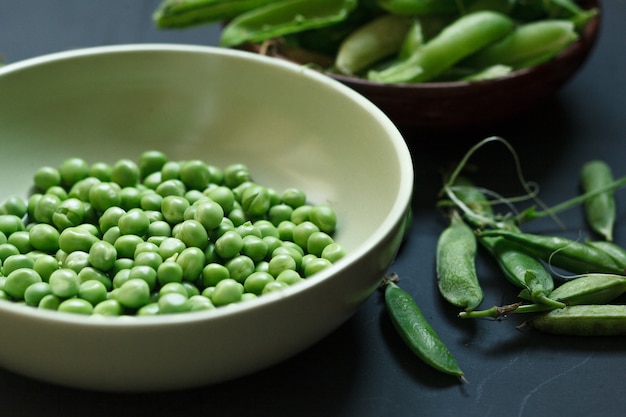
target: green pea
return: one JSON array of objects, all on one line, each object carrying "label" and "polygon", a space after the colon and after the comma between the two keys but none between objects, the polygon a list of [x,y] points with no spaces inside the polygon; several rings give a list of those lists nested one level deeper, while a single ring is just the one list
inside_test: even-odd
[{"label": "green pea", "polygon": [[41,277],[43,281],[47,282],[51,274],[60,267],[59,263],[55,257],[51,255],[43,255],[38,257],[34,260],[33,268]]},{"label": "green pea", "polygon": [[91,165],[89,172],[89,176],[96,178],[103,182],[111,182],[112,169],[110,165],[104,162],[96,162]]},{"label": "green pea", "polygon": [[267,284],[263,289],[262,294],[267,294],[272,292],[281,291],[288,287],[289,286],[287,283],[275,280]]},{"label": "green pea", "polygon": [[311,208],[309,215],[309,220],[315,224],[320,230],[328,234],[332,234],[336,230],[337,218],[336,213],[332,207],[324,205],[316,205]]},{"label": "green pea", "polygon": [[157,270],[159,266],[163,263],[163,259],[158,252],[158,248],[155,244],[156,251],[152,251],[138,252],[139,248],[142,244],[141,243],[135,253],[134,259],[135,261],[134,266],[141,266],[145,265]]},{"label": "green pea", "polygon": [[51,218],[52,222],[58,229],[62,230],[66,228],[80,225],[85,219],[87,212],[87,208],[84,202],[76,198],[68,198],[68,199],[61,201],[56,208]]},{"label": "green pea", "polygon": [[183,182],[177,179],[170,179],[162,182],[158,185],[155,191],[160,195],[164,197],[173,196],[184,198],[184,195],[186,191],[186,188]]},{"label": "green pea", "polygon": [[145,280],[137,278],[132,278],[124,282],[121,286],[114,290],[113,297],[116,300],[124,307],[135,309],[139,308],[149,303],[150,299],[150,289],[149,285]]},{"label": "green pea", "polygon": [[76,314],[91,315],[93,312],[93,308],[92,304],[85,300],[78,298],[71,298],[63,301],[59,304],[57,311],[71,313]]},{"label": "green pea", "polygon": [[203,268],[202,275],[202,282],[205,287],[215,286],[218,282],[224,279],[230,278],[230,272],[228,268],[220,263],[213,262],[208,264]]},{"label": "green pea", "polygon": [[241,203],[243,211],[250,217],[259,217],[265,214],[269,209],[271,201],[267,188],[254,184],[246,188],[242,194]]},{"label": "green pea", "polygon": [[293,230],[293,242],[300,246],[301,248],[306,249],[308,240],[310,236],[314,233],[321,231],[315,224],[310,221],[304,221],[303,223],[297,224]]},{"label": "green pea", "polygon": [[276,281],[281,282],[282,282],[288,285],[292,285],[300,282],[305,280],[303,279],[297,271],[291,270],[285,270],[279,274],[276,278]]},{"label": "green pea", "polygon": [[273,276],[269,272],[255,271],[246,278],[244,282],[244,290],[247,292],[252,293],[257,295],[261,295],[265,286],[269,283],[275,280]]},{"label": "green pea", "polygon": [[240,234],[235,231],[227,231],[220,237],[216,240],[215,244],[215,248],[216,252],[220,257],[224,259],[228,259],[232,258],[240,253],[243,248],[243,239]]},{"label": "green pea", "polygon": [[2,265],[2,275],[7,276],[12,272],[18,269],[23,268],[33,269],[34,265],[34,259],[24,254],[15,254],[7,257],[4,261]]},{"label": "green pea", "polygon": [[180,228],[174,237],[180,239],[187,247],[194,246],[204,250],[207,247],[209,240],[207,232],[203,224],[196,220],[185,220],[180,224]]},{"label": "green pea", "polygon": [[283,221],[278,224],[277,229],[279,233],[279,238],[284,241],[293,241],[293,237],[296,224],[291,221]]},{"label": "green pea", "polygon": [[128,280],[140,279],[144,281],[148,284],[150,290],[154,290],[156,288],[157,280],[157,271],[153,268],[147,265],[134,265],[129,271],[128,276]]},{"label": "green pea", "polygon": [[65,187],[70,187],[77,182],[82,179],[86,178],[89,174],[89,167],[86,161],[80,158],[69,158],[62,162],[58,169],[61,177],[61,182]]},{"label": "green pea", "polygon": [[242,164],[234,164],[227,166],[224,170],[224,181],[226,186],[232,189],[240,185],[245,182],[249,181],[251,177],[248,169],[246,165]]},{"label": "green pea", "polygon": [[83,267],[78,273],[79,282],[83,283],[92,280],[101,282],[109,292],[113,287],[112,279],[108,275],[101,271],[92,267]]},{"label": "green pea", "polygon": [[167,161],[163,166],[161,170],[162,180],[164,182],[173,179],[179,179],[180,169],[180,163],[176,161]]},{"label": "green pea", "polygon": [[59,240],[60,234],[58,230],[52,226],[44,223],[33,225],[33,227],[29,230],[29,240],[33,248],[47,253],[55,253],[59,248]]},{"label": "green pea", "polygon": [[282,192],[280,197],[283,204],[287,205],[293,209],[302,206],[306,204],[307,198],[305,192],[299,189],[295,188],[287,188]]},{"label": "green pea", "polygon": [[17,196],[9,196],[0,206],[0,213],[5,214],[14,215],[20,218],[22,218],[26,215],[27,211],[27,204],[23,197]]},{"label": "green pea", "polygon": [[312,205],[303,205],[294,209],[291,215],[291,221],[297,225],[310,220],[310,214],[312,209]]},{"label": "green pea", "polygon": [[184,219],[184,211],[188,208],[190,204],[184,197],[176,195],[166,195],[163,199],[161,210],[166,221],[172,224],[176,224],[182,222]]},{"label": "green pea", "polygon": [[65,229],[60,233],[58,241],[59,248],[66,253],[70,253],[74,251],[81,251],[88,252],[93,244],[98,241],[98,238],[96,237],[85,228],[77,227],[70,227]]},{"label": "green pea", "polygon": [[34,220],[38,222],[52,224],[52,217],[61,201],[59,197],[53,194],[45,194],[38,200],[34,210]]},{"label": "green pea", "polygon": [[107,299],[100,302],[94,306],[93,313],[94,315],[109,316],[119,316],[123,314],[123,308],[121,304],[117,300],[113,299]]},{"label": "green pea", "polygon": [[334,242],[329,244],[322,250],[321,257],[328,260],[333,263],[337,262],[338,260],[342,258],[346,255],[346,251],[344,247],[340,243]]},{"label": "green pea", "polygon": [[89,302],[91,305],[95,306],[101,302],[107,299],[107,289],[103,283],[97,280],[90,280],[80,283],[78,291],[78,297]]},{"label": "green pea", "polygon": [[89,250],[88,261],[94,267],[102,271],[108,271],[112,269],[117,258],[117,251],[113,244],[103,240],[93,243]]},{"label": "green pea", "polygon": [[159,172],[168,161],[166,154],[160,151],[156,150],[149,150],[145,151],[140,155],[138,164],[141,178],[145,178],[152,173]]},{"label": "green pea", "polygon": [[157,281],[161,286],[171,282],[175,282],[180,283],[183,281],[183,269],[181,265],[174,261],[167,261],[167,260],[157,267]]},{"label": "green pea", "polygon": [[171,293],[178,293],[183,295],[188,298],[188,294],[187,291],[185,287],[182,283],[173,282],[169,282],[162,286],[159,291],[159,295],[160,297],[166,294]]},{"label": "green pea", "polygon": [[102,239],[103,240],[113,245],[114,245],[117,240],[121,235],[121,233],[118,226],[114,226],[112,227],[111,227],[103,234]]},{"label": "green pea", "polygon": [[122,235],[115,241],[113,245],[117,252],[118,258],[133,258],[137,247],[141,243],[145,241],[139,236],[130,234],[131,235]]},{"label": "green pea", "polygon": [[194,213],[194,219],[202,224],[207,231],[208,231],[217,227],[220,225],[224,217],[224,210],[221,205],[214,201],[203,201],[196,205],[196,209]]},{"label": "green pea", "polygon": [[255,268],[255,272],[268,272],[269,274],[269,262],[264,260],[257,263],[256,262]]},{"label": "green pea", "polygon": [[[614,192],[608,191],[599,194],[585,201],[584,208],[587,220],[591,228],[597,233],[602,236],[608,241],[613,241],[613,230],[616,217],[616,205]],[[605,186],[613,181],[613,176],[610,168],[606,162],[598,160],[593,160],[584,164],[580,172],[582,190],[586,192],[590,192]]]},{"label": "green pea", "polygon": [[112,289],[116,289],[122,286],[125,282],[129,280],[130,272],[132,267],[128,268],[125,268],[112,271],[113,276],[112,283]]},{"label": "green pea", "polygon": [[57,296],[53,294],[48,294],[43,297],[40,301],[38,305],[38,308],[46,310],[51,310],[55,311],[59,309],[58,308],[62,300]]},{"label": "green pea", "polygon": [[212,303],[216,306],[221,306],[240,301],[244,290],[243,284],[231,278],[222,280],[216,284],[212,293],[211,298]]},{"label": "green pea", "polygon": [[208,298],[201,295],[194,295],[189,298],[188,303],[189,307],[189,311],[200,311],[216,309],[212,302]]},{"label": "green pea", "polygon": [[221,206],[223,212],[226,213],[230,212],[234,204],[235,198],[233,191],[229,188],[225,186],[217,186],[206,191],[205,194],[215,202]]},{"label": "green pea", "polygon": [[148,236],[153,237],[157,236],[162,237],[171,237],[172,229],[170,225],[166,222],[161,220],[153,221],[149,224],[148,232]]},{"label": "green pea", "polygon": [[59,186],[61,183],[61,175],[58,169],[48,166],[44,166],[37,169],[34,175],[34,181],[35,187],[39,190],[43,192],[47,191],[50,187],[55,186]]},{"label": "green pea", "polygon": [[229,272],[230,278],[242,283],[243,283],[248,276],[254,272],[255,268],[254,261],[250,258],[244,255],[239,255],[227,261],[225,265]]},{"label": "green pea", "polygon": [[100,216],[98,220],[98,224],[101,232],[106,233],[110,228],[118,226],[119,219],[127,212],[123,209],[117,206],[113,206],[105,210]]},{"label": "green pea", "polygon": [[160,211],[162,206],[164,197],[159,194],[153,192],[151,193],[144,193],[141,197],[140,203],[140,207],[144,210],[156,210]]},{"label": "green pea", "polygon": [[234,226],[239,226],[247,221],[248,221],[248,217],[244,211],[240,206],[236,204],[231,210],[228,214],[227,216],[232,222]]},{"label": "green pea", "polygon": [[183,268],[183,279],[189,281],[194,281],[201,276],[205,263],[205,255],[203,251],[196,247],[188,247],[181,252],[176,259],[176,262]]},{"label": "green pea", "polygon": [[307,278],[331,266],[333,264],[329,260],[322,258],[317,258],[307,262],[304,266],[304,277]]},{"label": "green pea", "polygon": [[278,255],[283,254],[290,256],[294,260],[296,264],[295,270],[301,269],[302,264],[302,260],[303,254],[302,250],[298,250],[300,247],[287,245],[291,242],[284,242],[284,244],[274,250],[271,255],[272,258]]},{"label": "green pea", "polygon": [[179,177],[185,185],[187,189],[204,190],[208,185],[211,178],[208,166],[206,163],[200,160],[189,160],[181,163]]},{"label": "green pea", "polygon": [[286,204],[278,204],[271,207],[268,211],[268,219],[274,226],[278,226],[281,222],[286,221],[291,221],[291,219],[294,209],[290,206]]},{"label": "green pea", "polygon": [[[100,179],[93,177],[87,177],[78,181],[72,185],[68,192],[67,197],[77,199],[84,202],[89,202],[89,193],[92,187],[97,184],[101,183]],[[51,187],[47,193],[50,194]],[[62,200],[61,196],[59,196]]]},{"label": "green pea", "polygon": [[53,186],[48,189],[45,194],[53,195],[57,196],[61,201],[63,201],[70,197],[68,193],[63,187],[59,186]]},{"label": "green pea", "polygon": [[50,286],[47,282],[35,282],[27,287],[24,292],[24,300],[27,305],[34,306],[38,306],[44,296],[48,295],[52,293]]},{"label": "green pea", "polygon": [[113,165],[111,173],[111,181],[117,183],[121,187],[132,187],[136,186],[139,181],[140,175],[140,170],[138,166],[134,161],[127,159],[120,159]]},{"label": "green pea", "polygon": [[18,249],[20,253],[25,254],[33,250],[33,248],[30,242],[30,236],[28,231],[24,230],[25,231],[18,231],[11,234],[7,239],[7,243],[14,245]]},{"label": "green pea", "polygon": [[158,302],[159,314],[173,314],[182,313],[190,311],[191,306],[190,305],[188,296],[178,293],[168,293],[158,298]]},{"label": "green pea", "polygon": [[268,271],[273,277],[277,277],[280,273],[287,269],[296,270],[297,266],[296,262],[292,256],[283,253],[272,257],[269,262]]},{"label": "green pea", "polygon": [[123,209],[127,210],[140,208],[141,202],[142,192],[139,188],[127,186],[120,190],[121,197],[121,201],[120,205]]},{"label": "green pea", "polygon": [[165,239],[159,246],[159,253],[163,259],[167,259],[175,255],[179,254],[187,247],[184,242],[179,239],[175,237],[171,237]]},{"label": "green pea", "polygon": [[74,270],[67,268],[62,268],[55,271],[50,275],[49,280],[50,288],[53,294],[62,299],[73,297],[75,297],[78,293],[80,282],[78,275]]},{"label": "green pea", "polygon": [[243,238],[242,254],[247,256],[252,259],[255,263],[260,261],[264,259],[267,255],[268,251],[268,244],[261,238],[257,236],[252,235],[248,235]]},{"label": "green pea", "polygon": [[42,282],[42,280],[38,273],[34,270],[29,268],[20,268],[13,271],[9,274],[6,277],[3,290],[10,296],[15,299],[20,300],[24,299],[24,295],[26,290],[29,286],[38,282]]},{"label": "green pea", "polygon": [[109,208],[115,206],[120,206],[121,202],[121,188],[117,183],[111,182],[102,182],[92,186],[89,192],[89,202],[93,208],[99,212],[103,212]]},{"label": "green pea", "polygon": [[84,268],[89,266],[88,253],[83,251],[75,251],[70,253],[65,257],[61,263],[61,267],[64,268],[71,269],[78,273]]},{"label": "green pea", "polygon": [[148,233],[150,222],[147,216],[143,210],[138,208],[134,208],[121,215],[118,220],[118,226],[122,235],[131,235],[144,236]]}]

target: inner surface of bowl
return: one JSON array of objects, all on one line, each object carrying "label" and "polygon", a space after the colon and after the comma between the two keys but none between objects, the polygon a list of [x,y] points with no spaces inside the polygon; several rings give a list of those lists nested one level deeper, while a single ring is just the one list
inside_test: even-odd
[{"label": "inner surface of bowl", "polygon": [[[9,302],[0,302],[0,319],[5,326],[0,352],[0,366],[40,379],[83,388],[113,390],[156,390],[186,387],[230,379],[267,367],[308,347],[343,323],[374,290],[398,249],[413,185],[412,159],[399,132],[384,114],[366,99],[337,82],[306,68],[245,52],[183,45],[126,45],[65,52],[0,67],[0,136],[3,144],[0,199],[13,195],[27,196],[35,170],[43,165],[57,166],[67,157],[81,157],[90,162],[112,162],[121,158],[137,159],[143,150],[160,149],[173,160],[200,159],[220,167],[233,163],[246,163],[255,181],[279,190],[295,186],[305,191],[310,202],[330,205],[337,211],[339,227],[334,239],[345,245],[348,255],[328,269],[283,292],[209,312],[154,317],[106,319],[43,311]],[[202,352],[194,361],[163,361],[163,357],[180,351],[181,346],[194,346]]]}]

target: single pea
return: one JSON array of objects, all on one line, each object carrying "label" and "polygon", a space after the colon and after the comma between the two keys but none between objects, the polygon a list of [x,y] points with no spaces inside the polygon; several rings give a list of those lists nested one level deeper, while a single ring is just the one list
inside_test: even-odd
[{"label": "single pea", "polygon": [[[36,220],[35,216],[36,208],[39,202],[40,201],[44,194],[38,193],[32,193],[28,199],[27,208],[28,219]],[[0,231],[4,231],[1,229],[3,228],[2,223],[2,216],[0,216]]]},{"label": "single pea", "polygon": [[229,188],[225,186],[217,186],[206,191],[205,194],[215,202],[221,206],[223,212],[226,213],[230,212],[234,204],[235,198],[233,191]]},{"label": "single pea", "polygon": [[263,289],[262,295],[263,294],[267,294],[272,292],[281,291],[290,286],[287,283],[275,280],[275,281],[268,283]]},{"label": "single pea", "polygon": [[232,189],[236,187],[244,182],[249,181],[251,177],[248,169],[246,165],[242,164],[232,164],[224,168],[223,172],[224,176],[224,182],[226,186]]},{"label": "single pea", "polygon": [[150,223],[148,230],[148,236],[152,237],[155,236],[167,237],[171,237],[172,229],[170,225],[166,222],[161,220],[157,220]]},{"label": "single pea", "polygon": [[33,248],[30,242],[30,235],[28,231],[24,230],[22,231],[18,231],[11,234],[7,239],[7,243],[14,245],[18,249],[20,253],[25,254],[33,250]]},{"label": "single pea", "polygon": [[293,242],[299,245],[301,248],[306,249],[308,240],[311,235],[316,232],[320,231],[318,227],[313,223],[309,221],[304,221],[303,223],[297,224],[293,230]]},{"label": "single pea", "polygon": [[269,262],[264,260],[257,263],[256,262],[255,268],[255,272],[268,272],[269,274]]},{"label": "single pea", "polygon": [[161,173],[162,177],[162,181],[166,181],[172,179],[179,179],[180,175],[180,163],[177,161],[168,161],[162,166]]},{"label": "single pea", "polygon": [[224,217],[224,210],[221,205],[216,202],[211,200],[206,200],[208,201],[203,201],[196,205],[196,209],[194,213],[194,219],[202,224],[207,231],[208,231],[217,227],[221,224]]},{"label": "single pea", "polygon": [[113,291],[112,297],[120,303],[124,307],[135,309],[139,308],[149,303],[150,299],[150,289],[149,285],[144,279],[134,278],[126,281],[118,288]]},{"label": "single pea", "polygon": [[233,279],[229,278],[223,280],[216,284],[211,295],[211,301],[216,306],[221,306],[240,301],[244,290],[244,285]]},{"label": "single pea", "polygon": [[244,282],[244,290],[249,293],[252,293],[258,295],[262,294],[264,286],[275,280],[273,276],[267,272],[263,272],[255,271],[246,278]]},{"label": "single pea", "polygon": [[119,301],[110,298],[102,301],[95,305],[93,311],[93,315],[112,316],[119,316],[123,314],[123,308]]},{"label": "single pea", "polygon": [[227,217],[223,217],[219,225],[215,228],[208,231],[210,240],[214,242],[226,232],[229,231],[234,231],[235,227],[232,221]]},{"label": "single pea", "polygon": [[34,249],[48,253],[55,253],[59,248],[59,240],[60,234],[58,230],[52,226],[44,223],[36,224],[29,230],[29,239],[31,244]]},{"label": "single pea", "polygon": [[189,247],[194,246],[204,250],[207,247],[209,240],[207,232],[203,224],[196,220],[186,220],[181,223],[178,231],[175,236]]},{"label": "single pea", "polygon": [[329,260],[322,258],[317,258],[307,262],[304,266],[304,277],[308,278],[318,272],[331,266],[333,264]]},{"label": "single pea", "polygon": [[41,191],[44,192],[53,186],[57,186],[61,184],[61,175],[58,169],[48,166],[44,166],[37,169],[34,176],[33,180],[36,188]]},{"label": "single pea", "polygon": [[218,282],[224,279],[230,278],[230,273],[227,267],[217,262],[208,263],[203,269],[202,274],[202,282],[205,287],[215,286]]},{"label": "single pea", "polygon": [[93,308],[92,304],[85,300],[78,298],[71,298],[62,301],[59,305],[57,311],[71,313],[76,314],[91,315],[93,312]]},{"label": "single pea", "polygon": [[31,285],[38,282],[42,282],[42,280],[38,273],[34,270],[29,268],[20,268],[13,271],[9,274],[6,277],[3,290],[10,296],[15,299],[20,300],[24,299],[24,294],[27,288]]},{"label": "single pea", "polygon": [[155,316],[160,314],[158,302],[150,302],[137,310],[136,313],[137,316]]},{"label": "single pea", "polygon": [[272,253],[270,259],[278,255],[283,254],[290,256],[294,260],[296,265],[295,268],[297,270],[301,269],[303,253],[295,247],[287,245],[288,242],[284,242],[286,243],[275,249]]},{"label": "single pea", "polygon": [[74,251],[81,251],[88,252],[93,244],[98,241],[98,238],[93,235],[89,230],[79,227],[70,227],[65,229],[60,233],[58,241],[59,248],[66,253],[70,253]]},{"label": "single pea", "polygon": [[11,301],[10,297],[4,290],[0,289],[0,300],[2,300]]},{"label": "single pea", "polygon": [[287,254],[279,254],[271,258],[269,262],[268,271],[273,277],[277,277],[280,273],[287,269],[296,270],[296,262],[293,257]]},{"label": "single pea", "polygon": [[171,237],[165,239],[159,246],[159,253],[164,260],[165,260],[175,255],[179,254],[187,247],[184,242],[179,239],[175,237]]},{"label": "single pea", "polygon": [[38,200],[34,210],[33,217],[36,222],[52,224],[52,217],[56,210],[57,206],[61,203],[61,199],[57,196],[53,194],[45,194]]},{"label": "single pea", "polygon": [[278,224],[277,229],[279,233],[279,238],[283,241],[293,241],[293,236],[296,225],[295,223],[289,220],[290,221],[283,221]]},{"label": "single pea", "polygon": [[155,191],[160,195],[164,197],[173,196],[184,198],[184,195],[186,191],[186,188],[183,182],[177,179],[170,179],[162,182],[158,185]]},{"label": "single pea", "polygon": [[91,305],[95,306],[101,302],[107,299],[107,289],[103,283],[97,280],[88,280],[90,281],[81,282],[79,286],[78,293],[78,297],[89,302]]},{"label": "single pea", "polygon": [[128,235],[122,235],[115,241],[114,246],[117,252],[118,258],[133,258],[135,252],[138,245],[145,241],[139,236],[130,234]]},{"label": "single pea", "polygon": [[67,268],[60,268],[52,273],[49,278],[49,282],[52,293],[62,299],[66,298],[75,297],[78,293],[80,282],[78,275],[74,270]]},{"label": "single pea", "polygon": [[297,271],[291,270],[285,270],[279,274],[276,278],[276,281],[282,282],[288,285],[292,285],[300,282],[304,280]]},{"label": "single pea", "polygon": [[310,213],[312,209],[312,205],[304,205],[298,207],[293,210],[291,217],[291,221],[297,225],[310,220]]},{"label": "single pea", "polygon": [[196,247],[188,247],[181,252],[176,259],[176,262],[183,268],[183,279],[189,281],[194,281],[201,276],[205,263],[205,256],[203,251]]},{"label": "single pea", "polygon": [[99,161],[101,162],[96,162],[92,164],[89,170],[89,176],[96,178],[103,182],[110,182],[112,173],[112,167],[107,163]]},{"label": "single pea", "polygon": [[224,259],[228,259],[232,258],[240,253],[243,248],[243,239],[240,234],[235,231],[227,231],[220,237],[215,241],[215,248],[216,252],[220,257]]},{"label": "single pea", "polygon": [[277,227],[281,222],[286,221],[291,221],[291,217],[293,213],[294,209],[290,206],[286,204],[278,204],[271,207],[268,211],[268,219],[273,225]]},{"label": "single pea", "polygon": [[128,186],[124,187],[120,190],[121,197],[121,201],[120,205],[123,209],[128,210],[135,208],[140,208],[141,204],[141,200],[142,194],[141,190],[135,187]]},{"label": "single pea", "polygon": [[51,273],[60,268],[60,264],[54,256],[46,254],[38,257],[34,260],[33,268],[41,277],[43,281],[47,282]]},{"label": "single pea", "polygon": [[[192,282],[187,281],[183,281],[182,284],[185,289],[187,292],[188,297],[191,297],[195,295],[200,295],[200,289]],[[196,280],[195,282],[199,282],[201,281]]]},{"label": "single pea", "polygon": [[251,217],[259,217],[264,215],[269,210],[271,202],[270,196],[267,188],[259,185],[253,185],[246,188],[242,195],[241,204],[245,213]]},{"label": "single pea", "polygon": [[89,192],[89,203],[99,212],[103,212],[109,208],[115,206],[120,206],[121,202],[121,189],[119,185],[113,182],[102,182],[92,186]]},{"label": "single pea", "polygon": [[282,202],[287,205],[293,208],[293,209],[297,208],[306,204],[307,198],[305,192],[299,189],[295,188],[288,188],[283,191],[280,196]]},{"label": "single pea", "polygon": [[185,185],[187,189],[203,190],[207,187],[210,181],[210,174],[208,166],[206,163],[200,160],[189,160],[183,162],[180,167],[180,171],[179,176],[181,180]]},{"label": "single pea", "polygon": [[0,206],[0,214],[5,214],[14,215],[20,218],[22,218],[26,215],[27,211],[27,202],[20,196],[9,196]]},{"label": "single pea", "polygon": [[93,267],[105,272],[111,270],[113,267],[117,258],[117,251],[112,243],[102,240],[93,243],[88,252],[88,261]]},{"label": "single pea", "polygon": [[55,195],[56,196],[62,201],[70,197],[68,193],[63,187],[59,186],[52,186],[47,190],[45,194]]},{"label": "single pea", "polygon": [[161,286],[171,282],[175,282],[180,283],[183,281],[183,269],[181,265],[174,261],[166,260],[158,266],[157,271],[157,281]]},{"label": "single pea", "polygon": [[89,175],[89,166],[85,160],[80,158],[71,158],[64,160],[58,168],[61,178],[61,183],[67,187],[71,187],[75,183]]},{"label": "single pea", "polygon": [[344,257],[346,254],[346,250],[341,244],[337,242],[333,242],[326,246],[321,253],[321,257],[328,260],[333,263]]},{"label": "single pea", "polygon": [[114,274],[113,276],[112,283],[112,289],[116,289],[121,287],[123,284],[129,280],[130,272],[132,267],[130,268],[126,268],[117,270]]},{"label": "single pea", "polygon": [[250,221],[246,221],[246,222],[236,227],[235,230],[243,238],[250,235],[255,236],[261,238],[262,236],[261,231],[253,225]]},{"label": "single pea", "polygon": [[264,236],[263,240],[267,246],[267,254],[270,256],[278,247],[282,246],[284,242],[277,237],[269,236]]},{"label": "single pea", "polygon": [[143,210],[138,208],[134,208],[121,215],[118,221],[118,226],[122,235],[131,235],[144,236],[148,233],[150,222],[147,216]]},{"label": "single pea", "polygon": [[106,232],[105,231],[102,237],[102,240],[114,245],[117,240],[121,235],[121,233],[118,226],[112,226],[114,227],[110,227]]},{"label": "single pea", "polygon": [[154,290],[156,288],[157,280],[157,271],[153,268],[149,266],[145,265],[134,265],[129,271],[128,276],[128,280],[140,279],[144,281],[148,284],[150,291]]},{"label": "single pea", "polygon": [[140,207],[144,210],[156,210],[160,211],[161,209],[164,197],[159,194],[155,192],[144,192],[141,197],[140,203]]},{"label": "single pea", "polygon": [[243,207],[241,204],[244,191],[248,188],[256,185],[254,182],[250,181],[245,181],[243,182],[232,189],[235,196],[235,203],[239,204],[239,205],[242,209]]},{"label": "single pea", "polygon": [[224,261],[220,258],[215,249],[215,245],[213,242],[209,242],[206,249],[204,250],[205,256],[205,261],[206,263],[217,262],[222,262]]},{"label": "single pea", "polygon": [[110,291],[113,287],[112,279],[108,275],[101,271],[92,267],[86,267],[81,269],[78,273],[79,282],[83,283],[92,280],[101,282],[103,284],[107,291]]},{"label": "single pea", "polygon": [[201,202],[202,201],[211,201],[201,190],[197,189],[190,189],[185,193],[184,197],[193,205]]},{"label": "single pea", "polygon": [[253,225],[260,233],[262,238],[268,236],[272,236],[278,238],[279,236],[278,230],[274,224],[268,220],[264,219],[261,219],[254,222]]},{"label": "single pea", "polygon": [[316,205],[311,208],[309,215],[309,220],[315,224],[320,230],[326,233],[330,234],[334,232],[336,228],[337,222],[337,217],[335,212],[333,208],[329,206],[325,205]]},{"label": "single pea", "polygon": [[[134,257],[135,262],[134,265],[137,266],[148,266],[156,270],[157,270],[159,266],[163,263],[163,259],[158,252],[147,251],[137,253],[137,250]],[[158,251],[158,246],[156,250]]]},{"label": "single pea", "polygon": [[44,296],[48,295],[52,293],[50,286],[47,282],[35,282],[27,287],[24,292],[24,300],[27,305],[34,306],[38,306]]},{"label": "single pea", "polygon": [[189,298],[188,302],[189,306],[189,311],[198,311],[211,310],[216,308],[208,298],[201,295],[194,295]]},{"label": "single pea", "polygon": [[100,216],[98,220],[98,224],[101,232],[105,233],[112,227],[118,226],[119,220],[127,211],[117,206],[113,206],[106,209]]},{"label": "single pea", "polygon": [[253,260],[247,256],[243,255],[239,255],[227,261],[225,265],[229,272],[230,278],[242,283],[243,283],[248,276],[253,273],[255,269],[255,265]]},{"label": "single pea", "polygon": [[140,172],[138,165],[133,161],[129,159],[121,159],[116,161],[112,168],[111,175],[111,181],[118,184],[121,188],[126,187],[133,187],[139,182]]},{"label": "single pea", "polygon": [[313,232],[309,237],[307,241],[306,248],[307,252],[315,255],[321,257],[323,251],[326,247],[334,242],[333,238],[325,232],[320,231],[318,232]]},{"label": "single pea", "polygon": [[38,305],[38,308],[46,310],[52,310],[56,311],[61,303],[61,299],[57,296],[53,294],[48,294],[43,297],[40,301]]},{"label": "single pea", "polygon": [[160,151],[156,150],[147,150],[142,153],[139,158],[138,164],[141,178],[145,178],[152,173],[159,172],[168,161],[166,154]]},{"label": "single pea", "polygon": [[238,226],[248,221],[248,217],[244,211],[240,206],[236,205],[235,205],[228,214],[227,216],[232,222],[234,226]]},{"label": "single pea", "polygon": [[58,229],[62,230],[66,228],[80,225],[85,219],[87,212],[87,207],[85,203],[77,198],[69,198],[60,202],[57,206],[51,218],[52,222]]},{"label": "single pea", "polygon": [[185,287],[182,283],[174,282],[169,282],[162,286],[159,291],[159,297],[169,293],[178,293],[183,295],[187,298],[189,296]]},{"label": "single pea", "polygon": [[252,235],[248,235],[243,238],[242,254],[247,256],[252,259],[255,263],[260,261],[264,259],[267,255],[268,251],[268,244],[261,238],[257,236]]},{"label": "single pea", "polygon": [[25,254],[15,254],[7,257],[2,264],[2,275],[7,276],[12,272],[18,269],[22,268],[26,268],[33,269],[34,263],[34,258],[30,257]]},{"label": "single pea", "polygon": [[169,293],[164,295],[158,299],[159,314],[172,314],[188,312],[191,307],[187,296],[179,293]]},{"label": "single pea", "polygon": [[176,195],[168,195],[163,198],[161,210],[166,221],[171,224],[176,224],[182,222],[184,219],[184,211],[188,208],[190,204],[184,197]]},{"label": "single pea", "polygon": [[75,251],[68,254],[61,263],[61,267],[64,268],[70,269],[78,273],[84,268],[90,265],[88,257],[89,257],[88,252],[80,251]]},{"label": "single pea", "polygon": [[[87,177],[78,181],[72,185],[68,192],[67,197],[71,198],[75,198],[81,201],[85,202],[89,201],[89,193],[92,187],[97,184],[103,182],[97,178],[93,177]],[[47,193],[50,193],[51,188]],[[61,196],[59,196],[62,200]]]}]

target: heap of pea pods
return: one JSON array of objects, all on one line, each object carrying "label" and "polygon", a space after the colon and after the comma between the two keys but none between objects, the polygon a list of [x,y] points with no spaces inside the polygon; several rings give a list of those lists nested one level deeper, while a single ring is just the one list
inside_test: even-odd
[{"label": "heap of pea pods", "polygon": [[0,207],[0,298],[38,308],[79,314],[118,315],[152,315],[207,310],[258,297],[294,285],[344,257],[345,249],[332,238],[337,224],[336,212],[328,205],[311,205],[304,191],[292,187],[281,192],[254,182],[245,164],[232,164],[222,169],[199,160],[172,161],[161,151],[149,150],[141,154],[138,161],[121,159],[111,165],[103,162],[89,164],[82,158],[69,158],[57,167],[43,166],[34,173],[34,192],[26,199],[14,196],[5,200]]}]

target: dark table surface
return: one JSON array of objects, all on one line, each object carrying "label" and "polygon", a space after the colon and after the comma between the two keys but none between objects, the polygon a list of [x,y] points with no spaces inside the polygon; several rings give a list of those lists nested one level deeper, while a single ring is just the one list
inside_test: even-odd
[{"label": "dark table surface", "polygon": [[[578,170],[585,161],[596,157],[611,163],[616,177],[626,175],[626,8],[625,0],[603,0],[604,12],[600,40],[585,66],[556,97],[526,116],[506,124],[444,138],[406,132],[416,167],[413,229],[391,270],[400,274],[404,288],[413,294],[431,322],[458,359],[470,383],[464,384],[432,370],[411,355],[390,327],[380,294],[374,294],[348,322],[311,348],[277,366],[234,381],[180,392],[152,394],[114,394],[81,391],[45,384],[0,369],[0,413],[3,417],[24,416],[237,416],[483,416],[622,416],[626,411],[626,385],[623,380],[626,363],[626,339],[622,337],[592,338],[551,336],[515,328],[523,319],[462,321],[438,295],[435,284],[434,259],[436,240],[446,222],[435,207],[441,169],[458,160],[473,143],[488,135],[507,137],[519,152],[526,178],[540,183],[542,199],[551,205],[578,194]],[[150,17],[159,0],[18,0],[0,0],[0,50],[7,63],[72,48],[124,43],[167,42],[215,45],[220,29],[214,25],[181,31],[161,31],[154,29]],[[497,190],[508,190],[515,179],[511,159],[502,146],[492,145],[479,152],[475,161],[481,183]],[[481,256],[477,265],[486,293],[484,307],[514,301],[517,292],[507,285],[490,260]],[[570,236],[589,236],[580,207],[560,214]],[[626,196],[617,193],[619,214],[616,241],[626,245]],[[562,233],[553,222],[541,221],[528,226],[533,230]]]}]

